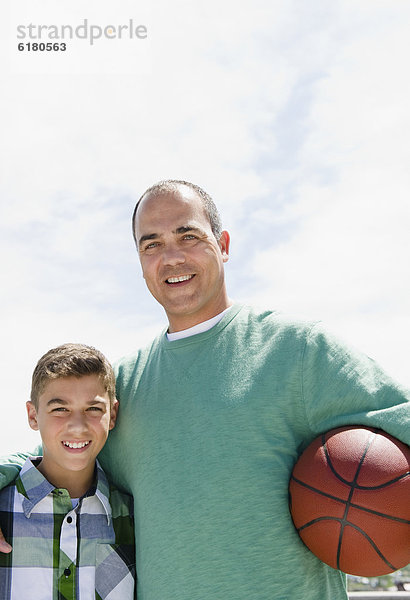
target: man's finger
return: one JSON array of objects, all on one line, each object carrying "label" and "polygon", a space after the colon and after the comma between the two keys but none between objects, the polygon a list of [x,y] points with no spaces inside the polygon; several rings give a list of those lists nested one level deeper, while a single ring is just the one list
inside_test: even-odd
[{"label": "man's finger", "polygon": [[1,530],[0,528],[0,552],[5,553],[7,553],[11,552],[12,548],[5,540]]}]

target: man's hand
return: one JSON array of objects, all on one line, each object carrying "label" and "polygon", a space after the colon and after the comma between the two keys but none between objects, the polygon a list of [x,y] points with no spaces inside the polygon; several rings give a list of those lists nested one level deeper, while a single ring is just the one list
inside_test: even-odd
[{"label": "man's hand", "polygon": [[5,553],[7,553],[11,552],[12,548],[5,540],[1,528],[0,530],[0,552]]}]

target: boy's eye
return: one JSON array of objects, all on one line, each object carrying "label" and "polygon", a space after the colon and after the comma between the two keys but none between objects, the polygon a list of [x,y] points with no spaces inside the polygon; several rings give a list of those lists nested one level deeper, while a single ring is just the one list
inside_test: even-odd
[{"label": "boy's eye", "polygon": [[53,409],[52,408],[52,412],[65,412],[68,410],[64,407],[57,407]]},{"label": "boy's eye", "polygon": [[88,408],[88,411],[97,411],[102,412],[102,408],[97,406],[93,406]]}]

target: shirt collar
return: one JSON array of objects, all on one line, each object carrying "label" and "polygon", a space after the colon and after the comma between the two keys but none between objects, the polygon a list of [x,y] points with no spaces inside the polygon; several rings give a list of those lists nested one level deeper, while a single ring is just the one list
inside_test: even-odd
[{"label": "shirt collar", "polygon": [[110,492],[109,484],[105,474],[97,459],[96,463],[97,481],[97,486],[95,492],[96,497],[100,500],[106,514],[107,518],[108,525],[110,525],[112,514],[111,504],[109,500]]},{"label": "shirt collar", "polygon": [[[34,509],[42,500],[56,489],[42,474],[35,466],[42,457],[30,457],[25,462],[16,481],[17,490],[25,497],[23,501],[22,506],[25,516],[29,518]],[[85,496],[95,495],[101,503],[107,518],[108,524],[110,524],[112,513],[109,498],[109,485],[105,474],[97,460],[96,463],[96,483]]]},{"label": "shirt collar", "polygon": [[223,311],[210,319],[200,323],[190,328],[176,332],[170,333],[166,332],[166,336],[169,342],[174,341],[188,337],[207,331],[216,325],[230,309],[232,307],[230,306]]}]

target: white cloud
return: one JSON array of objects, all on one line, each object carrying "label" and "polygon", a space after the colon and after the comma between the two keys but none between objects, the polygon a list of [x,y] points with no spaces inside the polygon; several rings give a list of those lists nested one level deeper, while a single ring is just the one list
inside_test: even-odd
[{"label": "white cloud", "polygon": [[[247,297],[260,302],[274,301],[276,306],[326,320],[338,331],[381,361],[391,372],[404,381],[409,382],[407,359],[408,349],[410,290],[408,275],[410,212],[408,197],[410,178],[408,173],[409,155],[408,145],[410,88],[404,76],[406,58],[410,48],[403,15],[391,13],[383,3],[377,3],[378,14],[361,10],[344,14],[341,23],[343,40],[326,68],[326,76],[317,82],[304,125],[308,133],[298,147],[297,177],[291,179],[293,202],[270,209],[267,200],[252,217],[259,228],[263,219],[273,231],[280,229],[282,237],[278,240],[261,239],[261,248],[253,255],[248,270],[256,276]],[[409,12],[408,6],[401,5],[405,13]]]},{"label": "white cloud", "polygon": [[[95,345],[114,359],[147,341],[165,323],[163,313],[146,292],[130,234],[130,216],[137,196],[154,181],[168,177],[194,180],[214,195],[232,235],[232,256],[228,269],[229,288],[233,298],[250,298],[268,305],[324,318],[401,378],[407,377],[408,291],[408,137],[410,93],[406,76],[409,43],[406,27],[410,10],[407,2],[345,2],[341,3],[284,1],[243,3],[190,2],[179,0],[174,3],[156,2],[150,6],[151,71],[129,75],[5,75],[2,96],[1,193],[0,217],[3,291],[0,308],[5,341],[1,352],[4,386],[1,408],[10,415],[2,428],[1,452],[31,445],[23,409],[32,369],[39,356],[51,346],[74,339]],[[80,2],[91,13],[98,7],[110,10],[111,3]],[[122,0],[116,5],[121,17],[136,6]]]}]

